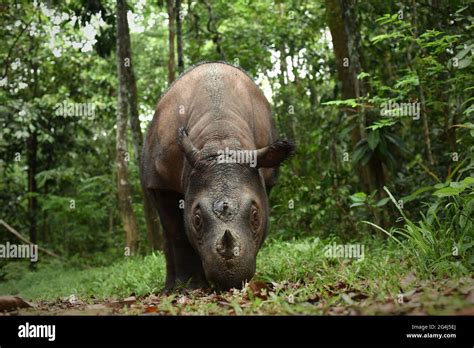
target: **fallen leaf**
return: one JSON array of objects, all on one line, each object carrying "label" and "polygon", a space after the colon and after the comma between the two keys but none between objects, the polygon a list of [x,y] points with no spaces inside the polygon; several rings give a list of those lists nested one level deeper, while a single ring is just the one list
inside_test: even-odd
[{"label": "fallen leaf", "polygon": [[330,284],[324,287],[326,288],[329,295],[332,296],[336,295],[338,292],[338,290],[347,290],[348,288],[347,284],[341,281],[338,281],[334,284]]},{"label": "fallen leaf", "polygon": [[312,296],[307,299],[306,302],[308,302],[312,304],[314,303],[318,303],[321,299],[321,296],[318,294],[316,294]]},{"label": "fallen leaf", "polygon": [[136,302],[137,300],[135,296],[131,296],[126,298],[122,301],[126,304],[131,304]]},{"label": "fallen leaf", "polygon": [[347,284],[343,283],[345,282],[339,281],[334,285],[334,289],[340,290],[345,289],[347,288]]},{"label": "fallen leaf", "polygon": [[106,303],[106,307],[107,306],[118,309],[127,306],[129,307],[136,302],[136,298],[133,296],[131,296],[121,301],[115,300]]},{"label": "fallen leaf", "polygon": [[190,300],[184,295],[180,297],[179,297],[177,301],[178,304],[186,304],[190,302]]},{"label": "fallen leaf", "polygon": [[268,293],[270,290],[271,283],[267,283],[260,281],[253,281],[248,284],[248,289],[251,293],[253,297],[257,297],[261,299],[266,300],[268,297]]},{"label": "fallen leaf", "polygon": [[148,303],[156,303],[160,302],[160,297],[155,295],[151,295],[149,296],[144,300]]},{"label": "fallen leaf", "polygon": [[359,292],[350,292],[349,295],[350,296],[352,300],[357,301],[364,300],[362,299],[367,299],[369,296],[363,293]]},{"label": "fallen leaf", "polygon": [[342,298],[347,304],[352,305],[354,304],[354,302],[350,297],[350,296],[344,293],[342,294],[341,295]]},{"label": "fallen leaf", "polygon": [[148,313],[156,313],[158,311],[158,307],[156,306],[148,306],[145,308],[145,312]]}]

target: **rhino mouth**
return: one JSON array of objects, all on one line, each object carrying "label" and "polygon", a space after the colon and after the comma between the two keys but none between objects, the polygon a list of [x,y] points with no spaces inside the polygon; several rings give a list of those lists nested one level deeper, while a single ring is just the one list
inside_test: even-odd
[{"label": "rhino mouth", "polygon": [[221,263],[221,267],[214,267],[209,270],[205,270],[206,278],[211,285],[219,290],[228,290],[232,288],[242,289],[245,283],[251,280],[255,273],[255,265],[245,268],[241,267],[233,261],[226,261]]},{"label": "rhino mouth", "polygon": [[208,278],[208,281],[210,285],[217,289],[222,291],[226,291],[231,289],[233,288],[237,289],[241,289],[243,288],[245,283],[251,280],[253,276],[253,274],[249,274],[248,276],[242,277],[220,277],[216,279],[212,278]]}]

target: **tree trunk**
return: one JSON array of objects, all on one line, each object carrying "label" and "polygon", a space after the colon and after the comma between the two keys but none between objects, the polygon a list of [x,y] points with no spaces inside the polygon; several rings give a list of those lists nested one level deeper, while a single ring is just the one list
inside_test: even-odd
[{"label": "tree trunk", "polygon": [[[138,106],[137,102],[138,98],[135,74],[134,75],[130,35],[128,23],[127,19],[123,24],[123,36],[121,39],[125,56],[128,60],[124,67],[126,75],[126,88],[128,92],[127,99],[129,110],[133,146],[138,168],[140,168],[141,154],[141,150],[143,143],[143,136],[141,131]],[[143,192],[144,210],[145,219],[147,227],[147,239],[154,250],[159,250],[162,246],[161,236],[158,212],[154,208],[146,192]]]},{"label": "tree trunk", "polygon": [[184,66],[183,47],[182,28],[181,7],[181,0],[176,0],[176,17],[177,39],[177,48],[178,66],[178,70],[179,74],[183,73],[184,71]]},{"label": "tree trunk", "polygon": [[133,209],[131,195],[131,189],[128,178],[127,157],[127,118],[129,107],[128,101],[127,78],[127,69],[130,65],[130,56],[124,41],[127,34],[127,9],[125,0],[117,0],[116,14],[117,22],[117,69],[119,80],[119,87],[117,111],[116,155],[117,167],[117,174],[119,206],[124,226],[126,239],[126,245],[129,255],[135,255],[138,249],[139,238],[137,222],[135,214]]},{"label": "tree trunk", "polygon": [[421,108],[421,116],[423,132],[423,136],[425,145],[427,158],[430,165],[433,166],[435,162],[433,155],[429,131],[428,116],[424,90],[422,81],[421,76],[416,68],[412,63],[412,52],[415,47],[415,41],[418,36],[416,2],[412,0],[412,10],[413,12],[411,17],[412,19],[413,35],[413,39],[410,45],[407,50],[408,65],[412,71],[414,71],[418,78],[419,82],[419,88]]},{"label": "tree trunk", "polygon": [[[48,220],[49,218],[47,209],[43,211],[43,216],[42,233],[41,238],[43,242],[47,243],[49,239],[49,225]],[[45,198],[47,198],[49,193],[49,180],[46,180],[44,184],[44,188],[43,193]]]},{"label": "tree trunk", "polygon": [[27,140],[27,154],[28,172],[27,170],[28,178],[28,209],[29,231],[29,239],[33,244],[37,244],[38,240],[37,227],[37,199],[35,195],[37,192],[37,184],[36,180],[37,166],[37,151],[38,145],[37,140],[37,136],[36,132],[32,132]]},{"label": "tree trunk", "polygon": [[175,11],[175,5],[174,0],[167,0],[167,9],[169,22],[168,26],[169,32],[169,45],[168,68],[168,85],[171,85],[175,78],[175,72],[176,68],[175,63],[175,20],[176,16]]},{"label": "tree trunk", "polygon": [[[336,67],[339,79],[341,83],[342,98],[347,99],[358,98],[364,93],[363,88],[360,84],[357,76],[361,71],[361,65],[359,53],[359,35],[357,31],[356,20],[355,1],[326,0],[327,19],[332,38],[334,52],[336,60]],[[384,176],[382,163],[377,158],[372,158],[368,166],[360,166],[357,170],[364,192],[371,192],[374,188],[378,190],[379,194],[383,194]],[[366,122],[364,112],[350,109],[345,111],[348,116],[355,115],[358,123],[353,128],[351,134],[352,147],[354,148],[360,140],[366,138]]]},{"label": "tree trunk", "polygon": [[430,137],[427,110],[426,102],[424,92],[422,85],[420,82],[419,87],[421,107],[421,115],[423,131],[423,135],[426,149],[426,152],[429,164],[432,166],[436,163],[435,162],[433,155]]},{"label": "tree trunk", "polygon": [[[37,224],[38,216],[38,203],[36,195],[38,194],[36,176],[38,169],[38,162],[37,158],[38,154],[38,136],[36,132],[36,126],[34,123],[35,129],[30,132],[29,136],[26,142],[27,162],[28,168],[27,172],[28,186],[28,213],[29,233],[30,241],[34,244],[38,244],[38,228]],[[31,86],[30,94],[32,99],[33,100],[39,96],[38,74],[38,63],[33,60],[30,60],[31,68],[31,73],[30,78],[32,78],[34,82]],[[30,50],[33,57],[37,56],[37,45],[31,36],[30,38],[30,44],[31,42]],[[36,263],[31,263],[29,268],[35,268]]]}]

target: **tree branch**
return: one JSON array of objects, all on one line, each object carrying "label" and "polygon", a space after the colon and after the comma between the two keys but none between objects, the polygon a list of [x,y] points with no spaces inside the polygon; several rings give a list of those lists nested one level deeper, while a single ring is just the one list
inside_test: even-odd
[{"label": "tree branch", "polygon": [[[4,226],[8,231],[14,235],[19,239],[24,242],[31,245],[35,245],[32,242],[23,236],[4,221],[5,220],[0,219],[0,224]],[[38,246],[38,249],[49,255],[53,257],[59,258],[60,256],[48,250]]]}]

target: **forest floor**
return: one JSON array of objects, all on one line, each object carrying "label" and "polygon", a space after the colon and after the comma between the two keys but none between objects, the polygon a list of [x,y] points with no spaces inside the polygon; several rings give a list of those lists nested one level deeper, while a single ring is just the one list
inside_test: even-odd
[{"label": "forest floor", "polygon": [[461,270],[437,275],[419,266],[417,259],[393,242],[370,239],[364,241],[365,257],[359,260],[327,257],[323,248],[334,241],[315,238],[293,241],[271,241],[259,252],[256,277],[241,290],[233,290],[225,292],[184,291],[168,294],[162,292],[164,273],[164,259],[161,253],[126,259],[109,266],[75,269],[59,264],[40,265],[35,272],[28,271],[10,275],[8,280],[0,284],[0,295],[15,295],[25,300],[30,307],[3,312],[7,315],[108,315],[112,314],[141,315],[374,315],[474,315],[474,277]]}]

